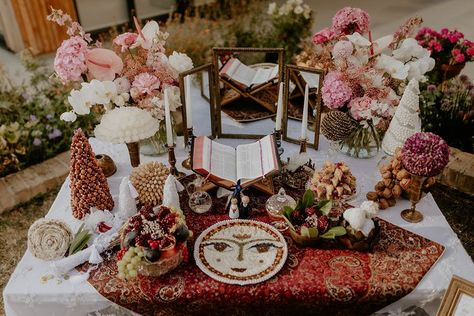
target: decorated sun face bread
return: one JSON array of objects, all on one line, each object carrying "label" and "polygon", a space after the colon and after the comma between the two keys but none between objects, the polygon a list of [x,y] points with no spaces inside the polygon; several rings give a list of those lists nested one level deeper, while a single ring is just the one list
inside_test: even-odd
[{"label": "decorated sun face bread", "polygon": [[317,199],[322,199],[339,200],[348,198],[352,196],[356,193],[356,178],[351,172],[349,167],[345,163],[341,162],[334,163],[326,160],[324,167],[315,171],[311,180],[311,189],[315,194]]}]

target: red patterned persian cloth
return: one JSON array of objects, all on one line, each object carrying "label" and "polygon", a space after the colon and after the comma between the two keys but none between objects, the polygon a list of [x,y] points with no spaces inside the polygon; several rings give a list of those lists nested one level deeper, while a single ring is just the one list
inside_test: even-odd
[{"label": "red patterned persian cloth", "polygon": [[[115,255],[110,256],[92,272],[88,281],[102,295],[113,302],[143,315],[295,315],[300,314],[309,315],[327,313],[334,315],[366,315],[376,311],[410,293],[442,254],[444,250],[444,246],[380,219],[380,239],[371,252],[361,252],[339,249],[301,248],[294,243],[289,235],[285,236],[288,245],[289,255],[284,267],[278,274],[269,280],[260,284],[243,286],[220,283],[204,274],[196,265],[191,255],[188,263],[182,263],[178,268],[163,276],[157,278],[140,276],[136,279],[129,281],[118,279]],[[185,192],[181,197],[188,226],[194,233],[193,239],[188,242],[189,254],[193,253],[194,240],[204,229],[217,222],[228,218],[225,211],[225,198],[214,200],[213,210],[205,214],[194,214],[187,206],[187,196]],[[255,191],[248,191],[254,205],[261,205],[261,208],[254,208],[251,213],[252,219],[270,222],[263,207],[266,197]],[[287,192],[296,197],[299,193],[288,188]],[[82,265],[81,270],[86,269],[88,265]]]}]

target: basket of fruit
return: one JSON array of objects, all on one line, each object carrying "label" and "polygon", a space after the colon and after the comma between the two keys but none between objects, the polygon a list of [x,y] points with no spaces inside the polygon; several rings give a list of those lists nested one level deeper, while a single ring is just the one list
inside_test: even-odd
[{"label": "basket of fruit", "polygon": [[289,225],[290,229],[290,234],[293,240],[298,244],[302,246],[312,246],[317,244],[320,239],[326,239],[333,240],[338,236],[346,235],[346,231],[344,227],[337,225],[338,221],[331,220],[330,214],[332,207],[332,200],[322,200],[315,204],[314,194],[311,190],[307,190],[304,194],[302,199],[298,201],[296,207],[293,208],[286,206],[283,213],[285,219]]},{"label": "basket of fruit", "polygon": [[372,201],[366,201],[356,208],[350,208],[345,211],[343,215],[342,226],[344,226],[346,230],[346,234],[337,238],[339,241],[345,248],[359,251],[367,251],[371,250],[378,240],[380,235],[380,227],[377,220],[373,218],[377,215],[379,207],[377,203]]},{"label": "basket of fruit", "polygon": [[183,260],[187,255],[186,241],[192,234],[187,227],[182,212],[163,206],[159,206],[155,212],[151,206],[147,205],[141,208],[138,213],[130,218],[124,226],[121,233],[121,249],[117,255],[117,264],[120,278],[131,278],[135,277],[139,274],[147,276],[160,276],[176,268]]}]

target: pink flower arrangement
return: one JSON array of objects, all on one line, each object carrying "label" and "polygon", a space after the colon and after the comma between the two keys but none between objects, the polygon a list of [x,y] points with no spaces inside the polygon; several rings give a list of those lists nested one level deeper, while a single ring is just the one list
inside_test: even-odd
[{"label": "pink flower arrangement", "polygon": [[136,89],[139,95],[152,95],[154,92],[154,90],[158,90],[160,86],[160,82],[158,78],[155,76],[151,74],[147,73],[140,73],[140,74],[136,76],[132,84],[132,89]]},{"label": "pink flower arrangement", "polygon": [[324,105],[332,109],[337,109],[345,106],[351,98],[353,93],[351,87],[343,78],[342,74],[338,72],[329,72],[324,79],[322,90],[321,89]]},{"label": "pink flower arrangement", "polygon": [[119,35],[113,40],[113,44],[114,44],[120,47],[122,53],[124,52],[132,46],[135,42],[137,38],[138,34],[134,33],[127,32]]},{"label": "pink flower arrangement", "polygon": [[474,42],[464,39],[464,34],[456,30],[451,31],[446,28],[441,29],[439,33],[431,28],[425,27],[420,30],[416,36],[416,38],[419,44],[431,52],[431,57],[435,59],[437,65],[447,64],[445,65],[463,64],[474,60]]},{"label": "pink flower arrangement", "polygon": [[413,135],[407,139],[402,149],[402,163],[406,170],[415,175],[428,177],[435,176],[441,173],[449,161],[449,145],[439,136],[429,132],[425,133],[421,132]]},{"label": "pink flower arrangement", "polygon": [[334,33],[339,35],[346,34],[344,35],[356,33],[364,34],[368,33],[370,25],[370,18],[367,12],[359,8],[345,7],[337,12],[332,19],[332,29]]},{"label": "pink flower arrangement", "polygon": [[87,42],[81,36],[74,36],[64,41],[58,49],[54,61],[54,69],[59,78],[64,82],[75,81],[81,80],[81,76],[87,69],[86,63],[88,48]]}]

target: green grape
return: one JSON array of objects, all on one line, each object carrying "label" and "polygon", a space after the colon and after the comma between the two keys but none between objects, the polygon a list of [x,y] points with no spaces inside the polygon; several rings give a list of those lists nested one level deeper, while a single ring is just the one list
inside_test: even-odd
[{"label": "green grape", "polygon": [[125,279],[126,276],[124,272],[120,272],[119,271],[118,276],[120,279]]},{"label": "green grape", "polygon": [[133,257],[131,261],[132,264],[136,266],[140,261],[141,260],[140,257],[136,256],[137,257]]},{"label": "green grape", "polygon": [[129,273],[130,277],[134,278],[137,277],[137,270],[130,270]]},{"label": "green grape", "polygon": [[133,270],[134,269],[134,265],[131,263],[129,263],[129,265],[128,263],[126,267],[128,271]]}]

